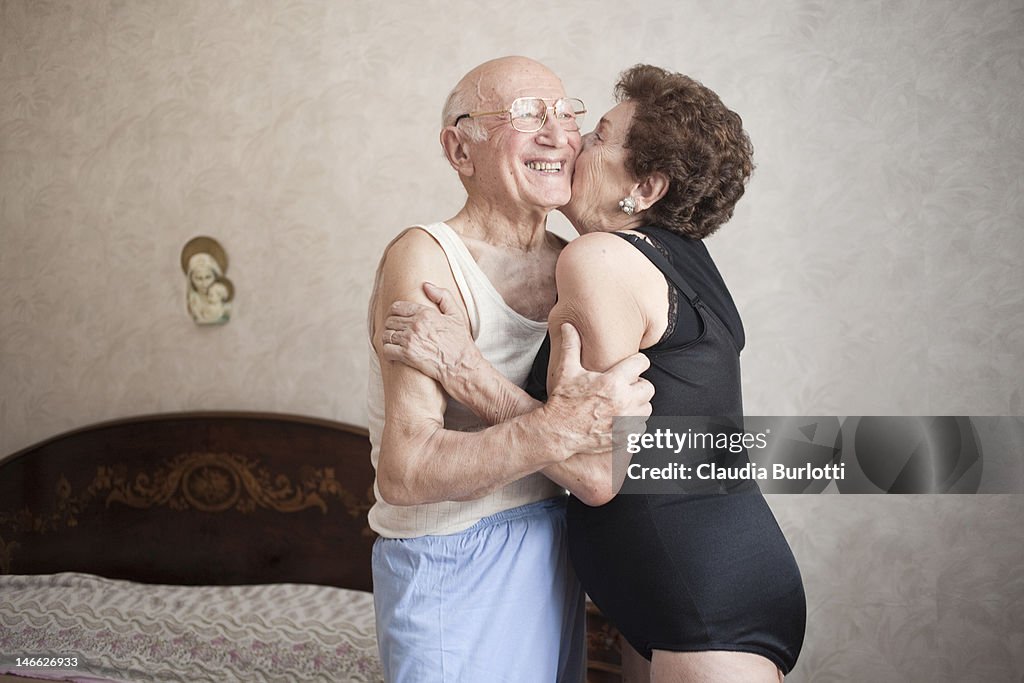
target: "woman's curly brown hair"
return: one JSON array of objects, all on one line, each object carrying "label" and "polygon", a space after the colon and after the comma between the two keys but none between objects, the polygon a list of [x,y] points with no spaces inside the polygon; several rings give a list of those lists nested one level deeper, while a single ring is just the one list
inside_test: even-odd
[{"label": "woman's curly brown hair", "polygon": [[667,174],[669,185],[666,195],[647,210],[650,223],[698,240],[711,234],[731,218],[735,204],[744,193],[746,183],[753,169],[753,149],[739,115],[725,107],[716,93],[687,76],[649,65],[639,64],[623,72],[615,88],[616,101],[630,100],[636,103],[631,127],[626,137],[627,167],[636,178],[642,179],[657,171]]}]

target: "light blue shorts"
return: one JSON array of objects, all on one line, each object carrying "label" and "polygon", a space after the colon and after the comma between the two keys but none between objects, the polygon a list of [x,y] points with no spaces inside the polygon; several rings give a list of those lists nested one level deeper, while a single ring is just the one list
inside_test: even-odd
[{"label": "light blue shorts", "polygon": [[497,513],[456,534],[405,539],[378,538],[373,549],[373,580],[378,642],[386,681],[390,683],[430,682],[463,683],[578,683],[584,680],[586,656],[584,594],[568,559],[564,498],[553,498]]}]

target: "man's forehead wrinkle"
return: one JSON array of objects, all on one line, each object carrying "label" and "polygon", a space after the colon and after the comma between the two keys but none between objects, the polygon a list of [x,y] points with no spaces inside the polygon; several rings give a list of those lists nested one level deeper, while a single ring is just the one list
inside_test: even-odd
[{"label": "man's forehead wrinkle", "polygon": [[492,67],[487,72],[481,73],[475,81],[477,101],[480,105],[488,104],[500,107],[508,104],[504,101],[509,95],[509,84],[508,73],[506,69]]},{"label": "man's forehead wrinkle", "polygon": [[484,85],[485,75],[476,70],[472,72],[464,77],[457,87],[461,100],[468,105],[467,95],[474,94],[475,98],[474,104],[470,108],[473,110],[478,109],[484,100]]},{"label": "man's forehead wrinkle", "polygon": [[483,75],[479,75],[475,80],[475,87],[476,101],[477,105],[482,104],[485,100],[483,83],[484,83]]}]

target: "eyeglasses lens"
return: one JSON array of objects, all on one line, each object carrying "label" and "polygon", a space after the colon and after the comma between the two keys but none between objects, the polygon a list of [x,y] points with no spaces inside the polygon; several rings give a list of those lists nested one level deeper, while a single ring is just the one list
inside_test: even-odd
[{"label": "eyeglasses lens", "polygon": [[[524,132],[535,132],[541,129],[545,121],[548,110],[548,105],[542,98],[517,98],[513,103],[510,111],[512,124],[515,129]],[[552,113],[563,128],[568,131],[574,131],[579,130],[579,122],[585,112],[585,108],[582,101],[574,98],[564,98],[556,101],[552,107]]]}]

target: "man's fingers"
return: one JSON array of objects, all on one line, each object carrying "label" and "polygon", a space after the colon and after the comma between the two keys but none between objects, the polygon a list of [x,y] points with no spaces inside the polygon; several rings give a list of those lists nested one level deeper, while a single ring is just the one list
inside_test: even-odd
[{"label": "man's fingers", "polygon": [[560,327],[561,337],[561,346],[564,351],[570,349],[579,349],[581,346],[581,340],[577,329],[571,323],[563,322]]},{"label": "man's fingers", "polygon": [[410,328],[410,324],[407,318],[399,316],[388,316],[384,322],[384,334],[386,335],[387,331],[391,330],[396,331],[404,331]]},{"label": "man's fingers", "polygon": [[383,343],[381,348],[383,360],[392,361],[406,362],[407,358],[406,348],[397,342],[399,340],[389,340],[389,335],[386,331],[383,335]]},{"label": "man's fingers", "polygon": [[640,378],[636,384],[640,393],[644,401],[650,401],[656,393],[654,385],[646,379]]},{"label": "man's fingers", "polygon": [[609,374],[613,374],[625,377],[636,377],[646,370],[650,367],[650,360],[643,353],[637,353],[624,359],[608,370]]},{"label": "man's fingers", "polygon": [[424,305],[413,302],[401,300],[397,300],[392,303],[388,312],[390,316],[394,316],[411,317],[415,315],[422,309],[428,309]]},{"label": "man's fingers", "polygon": [[385,329],[381,334],[381,338],[384,350],[387,351],[388,349],[402,346],[402,342],[401,331],[396,329]]},{"label": "man's fingers", "polygon": [[579,334],[576,328],[570,323],[561,323],[560,329],[561,335],[561,360],[560,365],[563,373],[575,374],[583,369],[581,363],[581,342]]},{"label": "man's fingers", "polygon": [[460,316],[461,312],[452,293],[448,290],[428,282],[423,282],[423,290],[425,294],[432,302],[436,304],[441,312],[446,315],[453,315]]},{"label": "man's fingers", "polygon": [[641,378],[637,383],[633,385],[634,389],[637,393],[637,399],[639,404],[638,408],[634,410],[634,415],[646,417],[651,415],[652,410],[652,406],[650,402],[655,394],[654,386],[646,380]]}]

